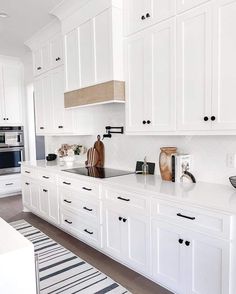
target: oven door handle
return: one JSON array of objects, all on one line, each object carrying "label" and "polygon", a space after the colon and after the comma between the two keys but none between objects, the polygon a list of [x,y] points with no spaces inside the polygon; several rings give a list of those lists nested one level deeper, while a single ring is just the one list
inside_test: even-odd
[{"label": "oven door handle", "polygon": [[7,148],[3,147],[5,148],[0,148],[0,152],[11,152],[20,151],[24,151],[24,147],[11,147]]}]

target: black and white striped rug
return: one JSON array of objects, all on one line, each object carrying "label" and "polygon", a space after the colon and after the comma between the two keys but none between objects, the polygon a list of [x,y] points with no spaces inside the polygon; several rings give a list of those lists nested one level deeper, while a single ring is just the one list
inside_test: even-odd
[{"label": "black and white striped rug", "polygon": [[107,293],[112,294],[119,294],[130,293],[123,287],[97,269],[80,258],[53,240],[36,228],[34,227],[24,220],[19,220],[10,224],[29,240],[33,243],[35,252],[39,257],[39,270],[40,290],[40,294],[57,294],[61,293],[66,294],[73,294],[77,293],[90,294],[94,293],[99,294],[103,294]]}]

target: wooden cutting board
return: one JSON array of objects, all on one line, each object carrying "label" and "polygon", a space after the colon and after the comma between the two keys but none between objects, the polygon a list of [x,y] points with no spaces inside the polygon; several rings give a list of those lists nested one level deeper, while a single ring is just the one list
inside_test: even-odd
[{"label": "wooden cutting board", "polygon": [[86,166],[93,167],[93,166],[97,166],[99,159],[99,155],[97,151],[93,146],[92,148],[90,148],[87,152],[87,157]]}]

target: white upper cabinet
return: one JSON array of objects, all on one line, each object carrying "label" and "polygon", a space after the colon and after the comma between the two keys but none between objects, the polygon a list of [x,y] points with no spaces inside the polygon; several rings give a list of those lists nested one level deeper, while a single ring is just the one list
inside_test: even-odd
[{"label": "white upper cabinet", "polygon": [[83,22],[71,25],[72,21],[70,17],[62,21],[62,26],[64,30],[65,62],[65,92],[68,92],[97,84],[114,80],[123,80],[123,33],[122,10],[119,8],[113,6],[102,10],[102,7],[94,11],[90,9],[89,13],[86,5],[78,11],[78,20],[83,18]]},{"label": "white upper cabinet", "polygon": [[64,35],[65,57],[65,91],[71,91],[79,88],[80,86],[80,58],[79,49],[79,33],[78,29],[75,29]]},{"label": "white upper cabinet", "polygon": [[21,65],[17,62],[8,62],[0,64],[0,120],[1,124],[6,125],[12,124],[15,125],[22,125],[22,104],[23,102],[22,97],[23,77],[23,73]]},{"label": "white upper cabinet", "polygon": [[210,0],[176,0],[177,2],[177,12],[180,13],[184,11],[195,7],[209,1]]},{"label": "white upper cabinet", "polygon": [[129,35],[156,23],[162,21],[175,15],[176,5],[175,0],[126,0],[124,2],[125,24],[125,35]]},{"label": "white upper cabinet", "polygon": [[93,22],[94,21],[90,20],[83,24],[79,27],[80,45],[80,61],[81,83],[81,88],[88,86],[95,83],[95,58],[94,49],[95,51],[94,44],[94,37]]},{"label": "white upper cabinet", "polygon": [[213,7],[213,49],[214,47],[213,56],[213,84],[212,107],[211,117],[215,117],[215,121],[212,124],[213,129],[221,130],[228,129],[236,130],[236,117],[235,113],[236,103],[236,50],[236,35],[235,31],[236,23],[236,0],[217,0],[212,3]]},{"label": "white upper cabinet", "polygon": [[50,44],[51,56],[52,67],[54,68],[62,64],[63,64],[63,55],[64,57],[63,48],[63,39],[61,34],[58,34],[50,40]]},{"label": "white upper cabinet", "polygon": [[159,24],[145,31],[130,37],[126,42],[126,62],[127,66],[126,71],[126,98],[127,102],[126,115],[126,132],[148,132],[152,133],[158,131],[171,131],[175,129],[175,24],[173,20]]},{"label": "white upper cabinet", "polygon": [[211,22],[211,13],[209,5],[204,5],[177,17],[177,124],[178,130],[209,130],[211,127],[210,119],[211,113],[211,100],[212,94],[211,79],[212,61],[211,63],[212,47]]}]

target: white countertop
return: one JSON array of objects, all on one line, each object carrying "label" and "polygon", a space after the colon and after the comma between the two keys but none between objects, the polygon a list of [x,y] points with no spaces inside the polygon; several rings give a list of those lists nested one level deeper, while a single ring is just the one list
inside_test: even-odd
[{"label": "white countertop", "polygon": [[4,254],[7,254],[11,252],[16,251],[27,248],[33,248],[33,247],[32,243],[17,231],[14,228],[1,218],[0,219],[0,230],[1,234],[0,249],[0,256]]},{"label": "white countertop", "polygon": [[97,179],[85,177],[81,175],[76,175],[65,172],[61,170],[72,168],[81,167],[85,165],[77,162],[70,165],[56,161],[48,162],[44,161],[28,162],[22,162],[24,166],[34,167],[53,171],[57,170],[61,175],[64,174],[67,178],[69,177],[95,181],[99,183],[108,185],[122,189],[127,188],[142,194],[147,197],[151,197],[188,204],[201,207],[218,210],[222,212],[236,214],[236,189],[232,187],[230,183],[227,185],[217,184],[202,182],[197,182],[196,184],[190,183],[175,183],[161,180],[160,176],[148,175],[147,176],[134,174],[104,179]]}]

